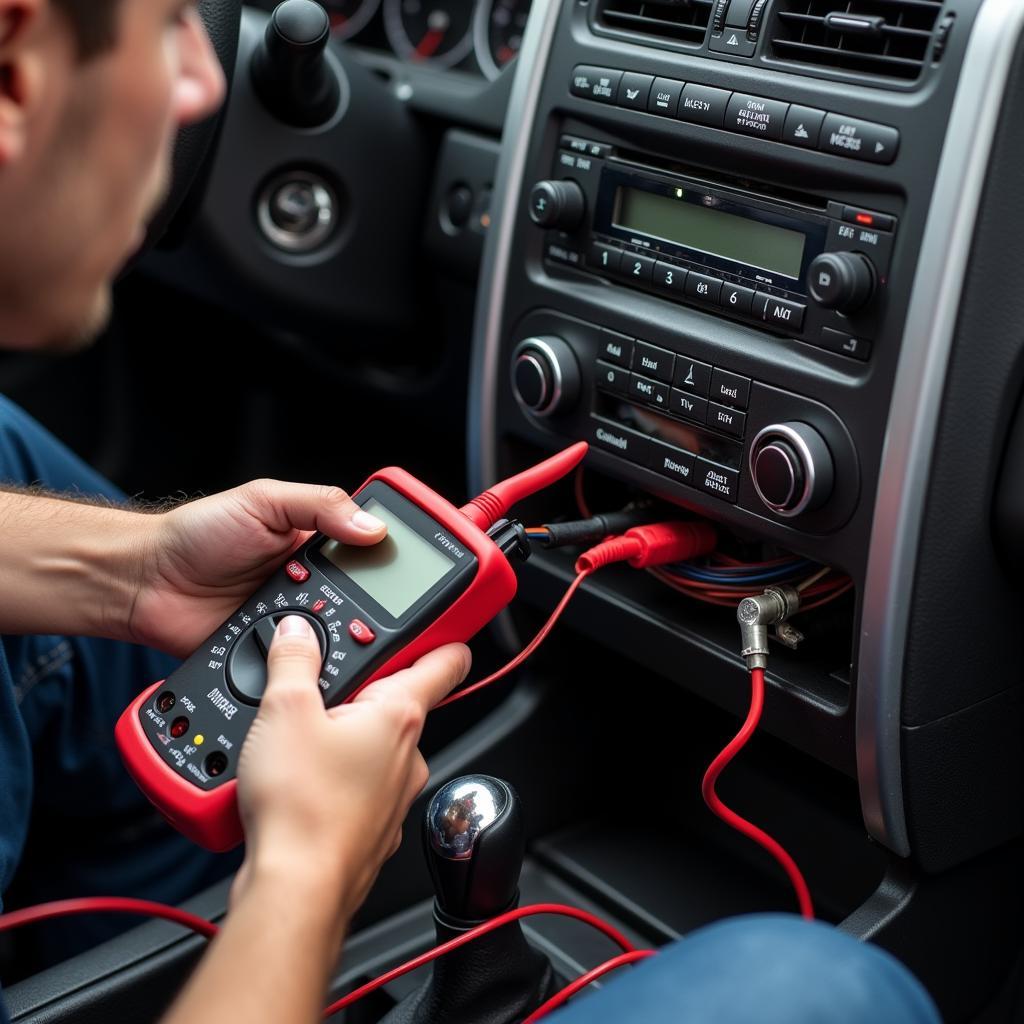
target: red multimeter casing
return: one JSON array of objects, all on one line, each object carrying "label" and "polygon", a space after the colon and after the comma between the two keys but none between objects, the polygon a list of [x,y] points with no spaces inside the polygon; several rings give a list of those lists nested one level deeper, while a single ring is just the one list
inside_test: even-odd
[{"label": "red multimeter casing", "polygon": [[[443,578],[414,605],[415,614],[392,617],[357,585],[338,584],[344,573],[333,573],[322,552],[330,542],[322,534],[303,544],[261,590],[170,677],[148,688],[124,711],[116,727],[116,740],[125,764],[148,798],[179,831],[209,850],[223,851],[234,847],[244,838],[238,814],[234,772],[244,738],[259,708],[255,690],[246,690],[270,628],[283,614],[304,614],[316,628],[326,655],[320,683],[328,707],[349,701],[374,680],[408,667],[426,653],[450,642],[467,642],[512,600],[518,579],[503,552],[480,526],[441,496],[400,468],[387,468],[372,476],[353,497],[358,504],[387,501],[400,506],[395,515],[411,519],[418,536],[452,559],[457,569],[448,585]],[[357,637],[369,620],[374,640],[367,646],[365,633]],[[379,653],[366,657],[370,647],[383,641]]]}]

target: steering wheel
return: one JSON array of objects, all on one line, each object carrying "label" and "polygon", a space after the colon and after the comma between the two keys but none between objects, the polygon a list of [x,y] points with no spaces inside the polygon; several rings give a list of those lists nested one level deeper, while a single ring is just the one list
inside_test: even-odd
[{"label": "steering wheel", "polygon": [[[226,102],[218,112],[203,122],[183,128],[179,134],[173,158],[173,176],[168,198],[149,226],[147,234],[147,249],[165,237],[173,227],[175,234],[193,210],[196,186],[211,154],[224,116]],[[200,0],[198,8],[223,69],[227,83],[232,82],[237,55],[242,6],[242,0]]]}]

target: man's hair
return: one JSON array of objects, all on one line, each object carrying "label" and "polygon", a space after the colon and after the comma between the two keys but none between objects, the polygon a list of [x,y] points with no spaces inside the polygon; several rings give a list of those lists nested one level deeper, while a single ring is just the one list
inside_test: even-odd
[{"label": "man's hair", "polygon": [[54,7],[68,18],[76,37],[79,55],[83,60],[93,56],[112,46],[116,39],[117,17],[122,0],[53,0]]}]

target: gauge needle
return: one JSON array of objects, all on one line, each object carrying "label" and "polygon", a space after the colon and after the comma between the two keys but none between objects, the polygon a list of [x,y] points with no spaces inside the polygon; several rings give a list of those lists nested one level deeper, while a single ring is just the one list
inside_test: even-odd
[{"label": "gauge needle", "polygon": [[444,35],[444,31],[431,29],[425,35],[415,49],[415,53],[418,58],[423,59],[428,58],[434,54],[442,42]]}]

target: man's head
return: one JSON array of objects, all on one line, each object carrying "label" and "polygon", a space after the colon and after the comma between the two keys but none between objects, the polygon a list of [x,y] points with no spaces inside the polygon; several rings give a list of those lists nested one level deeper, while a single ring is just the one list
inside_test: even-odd
[{"label": "man's head", "polygon": [[111,280],[144,238],[145,226],[167,193],[174,136],[180,127],[212,114],[224,97],[223,76],[195,8],[195,0],[0,0],[0,348],[70,347],[93,336],[107,321]]}]

